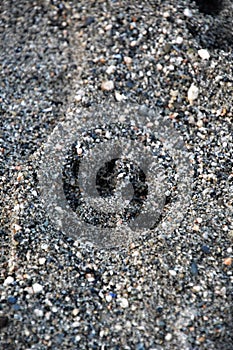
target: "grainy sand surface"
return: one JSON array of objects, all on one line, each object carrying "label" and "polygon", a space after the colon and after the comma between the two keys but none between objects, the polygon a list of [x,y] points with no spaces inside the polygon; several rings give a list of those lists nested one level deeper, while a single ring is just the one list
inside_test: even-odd
[{"label": "grainy sand surface", "polygon": [[[233,350],[233,302],[232,298],[233,234],[232,188],[233,170],[233,109],[232,105],[233,87],[232,62],[233,64],[232,1],[227,1],[213,8],[182,0],[148,1],[27,1],[2,0],[0,6],[0,222],[0,349],[13,350],[77,349],[172,350]],[[175,215],[182,214],[182,218],[173,231],[154,229],[125,242],[122,229],[109,250],[69,236],[55,224],[40,195],[43,189],[37,177],[46,143],[56,126],[81,112],[109,107],[106,115],[118,115],[119,103],[140,106],[156,112],[172,131],[182,136],[186,153],[193,171],[192,185],[188,190],[190,197],[188,208],[183,214],[182,202],[171,196]],[[101,130],[93,132],[88,140],[98,147],[97,133],[110,140],[116,133],[120,139],[122,133],[133,134],[131,126],[119,126],[120,131],[106,133],[108,119],[105,115],[105,125]],[[86,150],[76,143],[78,155]],[[165,156],[164,161],[169,172],[170,163]],[[83,122],[82,137],[86,135],[85,122]]]}]

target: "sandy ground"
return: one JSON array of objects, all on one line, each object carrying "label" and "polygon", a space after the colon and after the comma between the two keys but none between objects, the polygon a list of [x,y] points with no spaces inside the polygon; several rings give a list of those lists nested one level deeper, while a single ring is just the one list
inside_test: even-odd
[{"label": "sandy ground", "polygon": [[[0,7],[0,162],[1,240],[0,298],[0,348],[10,350],[80,349],[191,350],[233,350],[232,265],[233,213],[232,208],[233,144],[232,10],[232,2],[226,1],[213,8],[186,1],[45,1],[18,1],[2,0]],[[84,161],[104,162],[104,155],[113,139],[120,140],[125,137],[136,142],[132,155],[136,163],[145,144],[154,151],[165,170],[166,200],[153,228],[139,231],[128,231],[127,224],[104,228],[98,224],[98,200],[96,212],[91,210],[87,199],[80,214],[92,225],[89,231],[75,232],[63,215],[67,211],[79,221],[74,209],[77,198],[71,194],[77,189],[75,176],[70,165],[82,156]],[[62,137],[69,141],[69,136],[74,140],[76,153],[74,159],[66,152],[63,165],[67,170],[64,207],[55,215],[54,206],[50,212],[49,203],[57,200],[51,177],[62,158]],[[180,190],[175,176],[186,163],[191,169],[188,185]],[[174,167],[176,160],[174,134],[181,138],[186,161],[180,161],[180,166]],[[48,154],[47,173],[52,186],[38,180],[45,154]],[[155,189],[148,184],[148,192],[138,190],[139,196],[154,197]],[[159,120],[160,138],[156,142],[152,135]],[[94,157],[84,158],[90,144],[95,150]],[[66,130],[68,120],[73,121],[64,138],[56,130]],[[113,217],[115,200],[110,198],[108,205]],[[91,176],[92,168],[84,167],[86,177]],[[49,140],[55,140],[55,147],[48,151]],[[126,170],[127,166],[123,164],[118,175]]]}]

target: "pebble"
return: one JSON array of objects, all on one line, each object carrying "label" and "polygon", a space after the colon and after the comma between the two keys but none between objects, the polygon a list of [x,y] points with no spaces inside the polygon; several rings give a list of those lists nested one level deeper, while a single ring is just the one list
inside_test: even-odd
[{"label": "pebble", "polygon": [[120,102],[124,100],[125,98],[126,100],[126,97],[118,92],[116,90],[115,92],[115,98],[117,102]]},{"label": "pebble", "polygon": [[35,309],[34,312],[37,317],[43,317],[44,314],[42,310],[40,309]]},{"label": "pebble", "polygon": [[46,261],[46,258],[39,258],[39,263],[40,265],[44,265]]},{"label": "pebble", "polygon": [[198,98],[199,91],[199,88],[194,84],[192,83],[188,91],[188,99],[191,105],[194,103],[192,102]]},{"label": "pebble", "polygon": [[43,286],[42,285],[38,283],[34,283],[32,286],[34,293],[38,293],[42,292],[43,288]]},{"label": "pebble", "polygon": [[196,263],[194,262],[191,263],[191,267],[190,270],[191,268],[191,273],[194,275],[198,275],[198,268]]},{"label": "pebble", "polygon": [[201,247],[201,248],[204,253],[209,254],[210,254],[210,248],[208,246],[204,245]]},{"label": "pebble", "polygon": [[72,312],[73,316],[77,316],[79,312],[79,309],[75,308],[75,310],[74,308]]},{"label": "pebble", "polygon": [[184,13],[185,16],[191,18],[192,17],[192,13],[190,9],[189,8],[185,8],[183,13]]},{"label": "pebble", "polygon": [[183,37],[179,36],[176,38],[176,43],[178,44],[182,44],[183,42]]},{"label": "pebble", "polygon": [[232,263],[232,258],[230,257],[226,257],[228,258],[225,258],[223,262],[225,264],[223,265],[230,266]]},{"label": "pebble", "polygon": [[14,231],[17,232],[21,231],[22,229],[22,227],[20,225],[16,224],[14,224]]},{"label": "pebble", "polygon": [[121,298],[120,301],[120,306],[123,308],[128,308],[129,307],[129,303],[127,299],[125,298]]},{"label": "pebble", "polygon": [[111,302],[112,300],[112,296],[109,294],[107,294],[105,298],[107,302]]},{"label": "pebble", "polygon": [[209,60],[210,56],[209,52],[207,52],[209,51],[205,49],[202,49],[198,50],[198,55],[204,60]]},{"label": "pebble", "polygon": [[172,276],[176,276],[177,274],[175,270],[169,270],[170,275]]},{"label": "pebble", "polygon": [[197,285],[195,286],[193,286],[192,291],[196,293],[200,292],[202,288],[200,287],[202,286]]},{"label": "pebble", "polygon": [[9,321],[9,318],[6,316],[0,316],[0,329],[1,329],[7,326]]},{"label": "pebble", "polygon": [[104,91],[112,91],[114,88],[114,82],[110,80],[111,81],[103,81],[101,85],[101,89]]},{"label": "pebble", "polygon": [[45,243],[44,242],[41,246],[41,249],[47,251],[48,251],[49,245]]},{"label": "pebble", "polygon": [[127,56],[124,56],[124,63],[128,65],[130,65],[132,62],[132,58]]},{"label": "pebble", "polygon": [[17,300],[15,297],[11,296],[9,297],[7,298],[9,299],[7,299],[10,304],[14,304],[18,301]]},{"label": "pebble", "polygon": [[12,276],[8,276],[5,280],[3,284],[5,286],[9,285],[13,283],[14,283],[14,278]]},{"label": "pebble", "polygon": [[172,339],[172,334],[171,333],[167,333],[165,337],[166,342],[167,341],[171,341]]},{"label": "pebble", "polygon": [[106,69],[106,73],[109,75],[113,74],[115,72],[116,68],[116,66],[112,65],[111,65]]}]

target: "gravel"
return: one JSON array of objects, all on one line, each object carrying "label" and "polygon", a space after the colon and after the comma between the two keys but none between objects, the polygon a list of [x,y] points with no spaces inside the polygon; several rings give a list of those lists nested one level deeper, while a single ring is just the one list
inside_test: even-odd
[{"label": "gravel", "polygon": [[[232,21],[233,5],[230,0],[226,0],[216,11],[197,2],[180,1],[88,1],[18,1],[2,0],[0,11],[0,112],[0,188],[1,241],[0,264],[0,349],[26,350],[65,349],[137,349],[232,350],[233,338],[232,262],[233,254],[232,186],[233,170],[233,127]],[[194,169],[192,199],[183,220],[171,234],[159,235],[155,229],[119,248],[105,249],[68,237],[54,226],[41,200],[38,173],[43,145],[57,124],[66,120],[67,114],[74,115],[80,107],[85,111],[96,105],[100,106],[107,102],[118,104],[126,101],[157,109],[164,120],[182,135]]]}]

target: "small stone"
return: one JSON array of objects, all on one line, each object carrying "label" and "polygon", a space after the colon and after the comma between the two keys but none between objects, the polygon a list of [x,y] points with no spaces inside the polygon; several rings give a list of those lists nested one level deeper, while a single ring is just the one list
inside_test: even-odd
[{"label": "small stone", "polygon": [[193,286],[192,291],[196,293],[200,292],[201,290],[201,286],[197,285],[195,286]]},{"label": "small stone", "polygon": [[172,334],[171,333],[167,333],[165,337],[166,342],[167,341],[171,341],[172,337]]},{"label": "small stone", "polygon": [[22,228],[20,225],[16,224],[14,224],[14,232],[17,232],[21,230]]},{"label": "small stone", "polygon": [[11,304],[15,304],[17,301],[17,299],[15,297],[11,296],[8,298],[8,302]]},{"label": "small stone", "polygon": [[131,47],[135,47],[137,45],[137,41],[135,40],[133,40],[130,44]]},{"label": "small stone", "polygon": [[129,307],[129,303],[127,299],[125,298],[121,298],[120,302],[120,306],[123,308],[128,308]]},{"label": "small stone", "polygon": [[72,312],[73,316],[77,316],[79,312],[79,309],[75,308],[75,310],[74,308]]},{"label": "small stone", "polygon": [[204,60],[209,60],[210,56],[209,52],[205,49],[202,49],[198,50],[198,55]]},{"label": "small stone", "polygon": [[34,293],[38,293],[42,292],[43,288],[43,286],[37,283],[34,283],[32,286]]},{"label": "small stone", "polygon": [[114,82],[112,81],[104,81],[103,83],[102,81],[101,87],[102,91],[110,91],[114,89]]},{"label": "small stone", "polygon": [[188,91],[188,99],[191,105],[192,103],[193,105],[193,101],[198,98],[199,91],[198,87],[194,84],[191,84],[191,85]]},{"label": "small stone", "polygon": [[124,63],[128,65],[130,65],[132,62],[132,58],[127,56],[124,56]]},{"label": "small stone", "polygon": [[165,18],[168,18],[170,15],[171,14],[167,11],[166,10],[163,14],[164,19]]},{"label": "small stone", "polygon": [[44,265],[46,261],[46,258],[39,258],[39,263],[40,265]]},{"label": "small stone", "polygon": [[189,8],[185,8],[183,13],[184,13],[185,16],[191,18],[192,17],[192,13],[190,9]]},{"label": "small stone", "polygon": [[91,274],[87,273],[89,274],[86,274],[86,278],[88,282],[94,282],[95,281],[95,277]]},{"label": "small stone", "polygon": [[178,44],[182,44],[183,42],[183,38],[180,36],[179,35],[176,39],[176,43]]},{"label": "small stone", "polygon": [[223,265],[230,266],[232,263],[232,258],[230,257],[226,258],[225,258],[223,262],[225,264]]},{"label": "small stone", "polygon": [[164,68],[163,67],[159,62],[156,66],[157,70],[160,71]]},{"label": "small stone", "polygon": [[44,243],[41,245],[41,249],[47,251],[49,247],[48,244]]},{"label": "small stone", "polygon": [[197,339],[200,343],[203,343],[205,340],[205,336],[202,336]]},{"label": "small stone", "polygon": [[109,75],[113,74],[115,71],[116,67],[113,65],[109,66],[106,70],[106,73]]},{"label": "small stone", "polygon": [[169,270],[170,275],[172,276],[176,276],[176,274],[177,274],[175,270]]},{"label": "small stone", "polygon": [[125,96],[120,94],[119,92],[115,91],[115,98],[117,102],[120,102],[125,99]]},{"label": "small stone", "polygon": [[9,320],[7,316],[0,316],[0,329],[6,327],[8,324]]},{"label": "small stone", "polygon": [[19,172],[17,178],[18,183],[19,182],[23,180],[23,173],[21,172]]},{"label": "small stone", "polygon": [[196,263],[194,262],[192,262],[191,265],[191,272],[193,275],[197,275],[198,273],[198,268]]},{"label": "small stone", "polygon": [[108,296],[107,294],[105,298],[107,302],[111,302],[112,300],[111,294],[110,296],[108,293]]},{"label": "small stone", "polygon": [[5,280],[3,284],[5,286],[12,284],[14,282],[14,278],[12,276],[8,276]]},{"label": "small stone", "polygon": [[116,324],[114,328],[115,328],[115,332],[116,330],[117,332],[122,330],[122,328],[121,324]]},{"label": "small stone", "polygon": [[104,29],[106,30],[104,31],[108,31],[112,29],[112,24],[108,24]]},{"label": "small stone", "polygon": [[35,309],[34,312],[37,317],[43,317],[44,314],[42,310],[38,309]]},{"label": "small stone", "polygon": [[198,226],[200,225],[194,224],[192,228],[193,230],[197,232],[197,230],[198,232],[200,227]]},{"label": "small stone", "polygon": [[204,245],[201,247],[201,248],[204,253],[209,254],[210,254],[210,248],[208,246]]}]

